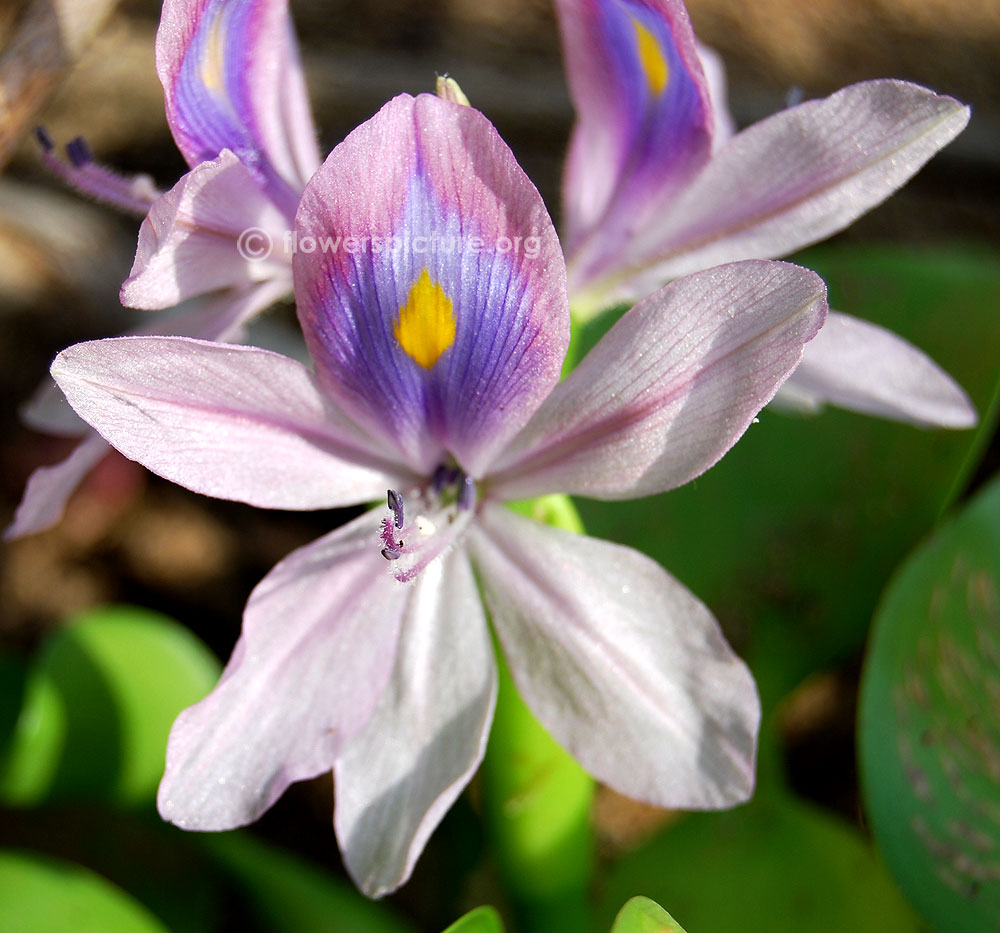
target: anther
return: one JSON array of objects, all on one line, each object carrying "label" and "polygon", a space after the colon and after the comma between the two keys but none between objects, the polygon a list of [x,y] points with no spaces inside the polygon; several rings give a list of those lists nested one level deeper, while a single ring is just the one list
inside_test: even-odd
[{"label": "anther", "polygon": [[436,467],[431,479],[431,489],[436,495],[441,493],[444,488],[452,484],[458,478],[459,472],[456,467],[449,467],[441,464]]},{"label": "anther", "polygon": [[42,148],[45,152],[50,153],[55,149],[55,144],[50,134],[44,126],[39,125],[35,129],[35,137]]},{"label": "anther", "polygon": [[460,473],[458,477],[457,500],[457,505],[460,510],[465,511],[471,509],[475,502],[475,487],[473,478],[464,473]]},{"label": "anther", "polygon": [[387,492],[387,500],[388,508],[393,512],[395,527],[402,530],[404,523],[404,508],[402,496],[394,490],[390,489]]},{"label": "anther", "polygon": [[89,164],[93,161],[93,154],[86,140],[82,137],[76,137],[66,145],[66,154],[73,166],[79,169]]}]

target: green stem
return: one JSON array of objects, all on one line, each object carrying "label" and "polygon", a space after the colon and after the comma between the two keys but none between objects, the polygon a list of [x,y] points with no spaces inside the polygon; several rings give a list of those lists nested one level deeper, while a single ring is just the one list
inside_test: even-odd
[{"label": "green stem", "polygon": [[[590,817],[595,783],[547,733],[520,698],[501,654],[497,651],[500,675],[497,707],[483,768],[484,814],[494,853],[521,933],[589,933],[591,925],[587,898],[594,865],[594,838]],[[547,497],[514,506],[517,511],[559,527],[579,532],[583,528],[570,501],[564,497]]]}]

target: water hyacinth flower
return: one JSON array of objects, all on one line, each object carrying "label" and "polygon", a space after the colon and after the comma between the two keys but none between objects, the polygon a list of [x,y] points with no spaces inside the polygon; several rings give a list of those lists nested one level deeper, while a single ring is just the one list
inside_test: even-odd
[{"label": "water hyacinth flower", "polygon": [[396,97],[334,150],[307,186],[296,218],[295,301],[316,371],[269,351],[180,338],[121,338],[76,345],[57,356],[52,373],[75,409],[126,455],[189,489],[266,508],[314,509],[380,500],[383,504],[282,560],[250,594],[240,641],[215,692],[179,716],[171,735],[159,801],[161,815],[187,829],[222,830],[255,820],[293,782],[334,769],[335,828],[349,872],[365,892],[378,896],[405,882],[426,840],[481,761],[493,711],[497,676],[487,621],[489,615],[520,692],[540,721],[595,777],[632,796],[670,807],[709,808],[735,804],[751,793],[759,704],[750,673],[725,642],[711,613],[658,565],[632,549],[551,528],[512,513],[503,502],[559,491],[613,500],[644,496],[682,484],[709,467],[734,443],[794,366],[825,315],[824,287],[814,273],[780,262],[737,263],[676,281],[632,308],[565,382],[558,381],[570,331],[564,259],[542,200],[489,122],[474,109],[434,97]]},{"label": "water hyacinth flower", "polygon": [[[148,310],[162,310],[196,298],[189,306],[145,323],[135,333],[181,334],[213,340],[238,341],[248,320],[292,291],[291,257],[284,247],[303,188],[321,161],[286,0],[165,0],[156,42],[157,71],[164,88],[167,123],[190,169],[170,191],[159,193],[147,175],[127,179],[95,163],[84,140],[73,140],[67,147],[67,160],[60,160],[47,133],[39,131],[45,164],[74,187],[128,212],[144,214],[134,265],[120,292],[123,305]],[[44,530],[60,521],[69,497],[110,448],[71,413],[50,383],[42,388],[22,413],[27,425],[41,432],[81,439],[64,461],[34,471],[5,538],[9,539]]]},{"label": "water hyacinth flower", "polygon": [[[584,318],[610,305],[638,300],[673,278],[726,261],[780,257],[833,234],[888,197],[967,125],[969,108],[952,99],[903,81],[879,80],[852,85],[826,98],[793,106],[734,135],[725,104],[725,79],[716,56],[698,46],[682,0],[556,0],[569,84],[577,116],[565,169],[563,189],[570,294],[575,313]],[[827,403],[924,425],[965,428],[975,423],[976,413],[962,390],[922,352],[885,329],[834,311],[781,393],[783,400],[812,408]]]}]

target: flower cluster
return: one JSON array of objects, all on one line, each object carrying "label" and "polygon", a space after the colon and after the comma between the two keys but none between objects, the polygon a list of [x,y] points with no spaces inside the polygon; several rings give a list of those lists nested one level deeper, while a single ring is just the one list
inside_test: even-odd
[{"label": "flower cluster", "polygon": [[[178,718],[171,735],[158,805],[164,817],[188,829],[226,829],[255,820],[291,783],[333,769],[336,788],[335,828],[349,872],[374,896],[404,883],[428,837],[482,759],[498,688],[491,625],[521,695],[547,730],[594,776],[624,793],[665,807],[710,808],[744,801],[752,791],[759,705],[752,677],[724,640],[712,613],[660,566],[635,551],[519,518],[504,503],[556,492],[613,500],[653,495],[687,482],[719,460],[790,376],[801,394],[931,423],[962,423],[970,414],[962,392],[912,347],[841,314],[828,324],[824,285],[812,272],[767,258],[829,234],[880,200],[961,128],[968,114],[956,102],[899,82],[874,82],[792,110],[721,142],[722,115],[680,0],[558,0],[570,80],[579,115],[565,175],[568,227],[561,246],[542,200],[488,120],[447,87],[441,96],[396,97],[337,146],[320,166],[284,0],[166,0],[156,50],[171,129],[192,170],[151,205],[123,301],[151,310],[211,292],[197,329],[82,343],[58,354],[51,372],[74,410],[98,432],[86,445],[110,445],[159,474],[197,492],[269,508],[304,509],[379,502],[352,522],[286,557],[253,589],[241,637],[217,689]],[[313,368],[267,350],[224,343],[248,315],[291,287]],[[638,300],[567,378],[559,379],[569,340],[571,296],[576,305]],[[288,250],[260,264],[239,255],[238,232],[252,227],[298,242],[353,242],[351,250]],[[910,402],[902,371],[934,375],[933,401]],[[892,356],[874,377],[851,346],[860,339]],[[375,249],[384,243],[459,243],[453,250]],[[61,504],[73,484],[65,477],[50,496]],[[871,389],[891,369],[891,397]],[[38,524],[23,505],[19,531]],[[61,170],[83,187],[79,165]]]}]

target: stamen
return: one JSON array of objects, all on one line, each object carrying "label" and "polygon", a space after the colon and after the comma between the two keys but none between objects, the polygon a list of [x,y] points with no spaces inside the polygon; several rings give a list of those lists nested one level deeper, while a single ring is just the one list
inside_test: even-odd
[{"label": "stamen", "polygon": [[37,126],[35,129],[35,135],[37,140],[45,152],[52,153],[55,148],[55,143],[48,131],[44,126]]},{"label": "stamen", "polygon": [[66,153],[70,161],[75,168],[79,169],[89,164],[93,161],[93,153],[85,139],[79,136],[69,142],[66,146]]},{"label": "stamen", "polygon": [[393,521],[388,518],[383,518],[381,525],[380,537],[384,545],[381,551],[382,556],[387,560],[398,560],[402,553],[403,541],[396,542],[393,527]]},{"label": "stamen", "polygon": [[35,136],[41,148],[40,159],[51,171],[75,188],[99,200],[141,217],[146,215],[153,203],[161,195],[148,175],[123,177],[93,161],[93,154],[86,140],[81,137],[75,138],[65,146],[66,160],[57,155],[53,139],[43,125],[35,128]]},{"label": "stamen", "polygon": [[431,484],[432,491],[437,495],[441,493],[445,487],[450,485],[455,482],[458,477],[459,473],[457,468],[439,464],[432,475]]},{"label": "stamen", "polygon": [[402,496],[394,490],[390,489],[387,492],[387,498],[388,508],[393,511],[395,526],[398,529],[402,529],[404,522],[404,509]]},{"label": "stamen", "polygon": [[473,479],[466,474],[462,473],[458,476],[457,499],[457,505],[460,510],[466,511],[472,508],[475,502],[475,485]]}]

